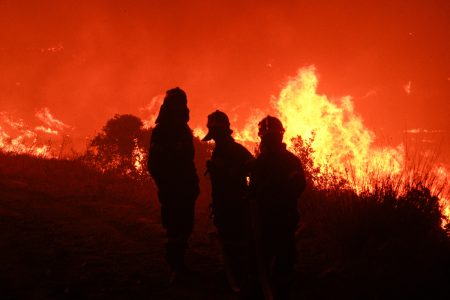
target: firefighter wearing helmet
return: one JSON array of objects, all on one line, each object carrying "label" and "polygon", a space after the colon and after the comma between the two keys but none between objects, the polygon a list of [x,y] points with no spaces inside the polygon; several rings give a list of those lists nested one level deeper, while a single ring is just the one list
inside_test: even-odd
[{"label": "firefighter wearing helmet", "polygon": [[167,239],[165,257],[172,271],[170,280],[172,284],[178,278],[185,275],[188,270],[185,265],[184,259],[188,243],[188,239],[192,231],[194,222],[194,211],[195,201],[199,193],[199,182],[194,163],[194,148],[192,132],[187,123],[189,119],[189,110],[187,106],[187,98],[185,92],[178,87],[167,91],[156,121],[156,125],[152,131],[149,152],[148,169],[158,189],[158,196],[161,206],[161,217],[162,225],[166,230]]},{"label": "firefighter wearing helmet", "polygon": [[251,216],[255,248],[255,274],[254,278],[258,278],[259,284],[255,284],[247,298],[252,299],[265,296],[267,298],[274,297],[274,299],[288,299],[294,268],[296,254],[295,237],[299,216],[297,205],[299,198],[306,186],[306,182],[301,161],[294,154],[287,150],[283,140],[284,128],[280,120],[271,116],[267,116],[259,122],[260,152],[253,164],[250,177],[249,197],[251,205]]},{"label": "firefighter wearing helmet", "polygon": [[231,287],[235,292],[239,291],[242,284],[244,272],[246,249],[245,251],[246,240],[247,208],[245,196],[247,195],[247,176],[249,175],[250,165],[253,160],[253,156],[245,147],[238,143],[233,139],[229,120],[226,114],[218,110],[208,116],[207,126],[209,131],[202,141],[214,140],[215,146],[211,158],[207,163],[207,173],[210,177],[212,189],[212,198],[211,209],[213,221],[217,229],[219,240],[222,247],[224,260],[224,265],[228,281]]}]

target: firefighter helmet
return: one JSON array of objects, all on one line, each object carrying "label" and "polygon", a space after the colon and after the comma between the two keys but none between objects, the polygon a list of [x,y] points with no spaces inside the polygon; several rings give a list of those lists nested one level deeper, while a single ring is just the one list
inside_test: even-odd
[{"label": "firefighter helmet", "polygon": [[258,134],[261,138],[267,134],[274,133],[282,134],[286,131],[285,130],[281,122],[278,118],[268,115],[268,116],[261,120],[258,125]]},{"label": "firefighter helmet", "polygon": [[208,114],[208,119],[207,123],[208,131],[207,135],[201,140],[203,141],[207,141],[211,140],[214,136],[215,132],[221,131],[222,132],[226,131],[229,134],[231,134],[230,123],[228,117],[224,112],[217,110],[209,115]]}]

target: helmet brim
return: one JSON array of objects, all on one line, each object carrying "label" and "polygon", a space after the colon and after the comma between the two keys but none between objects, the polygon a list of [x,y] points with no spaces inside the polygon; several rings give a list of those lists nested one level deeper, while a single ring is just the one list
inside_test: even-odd
[{"label": "helmet brim", "polygon": [[201,140],[204,141],[210,141],[213,137],[211,133],[212,132],[208,132],[206,136]]}]

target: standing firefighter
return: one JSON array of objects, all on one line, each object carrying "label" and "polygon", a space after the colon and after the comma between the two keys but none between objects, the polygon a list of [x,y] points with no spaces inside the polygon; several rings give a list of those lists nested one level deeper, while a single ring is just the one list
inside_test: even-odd
[{"label": "standing firefighter", "polygon": [[185,92],[178,87],[167,91],[156,121],[156,125],[152,132],[149,151],[148,168],[158,188],[158,195],[161,206],[161,215],[162,225],[166,230],[167,239],[166,250],[166,259],[172,271],[171,282],[187,270],[184,263],[184,259],[188,243],[188,239],[192,231],[194,222],[194,211],[195,201],[199,193],[199,183],[194,163],[194,154],[193,135],[187,123],[189,119],[189,110],[187,106],[187,98]]},{"label": "standing firefighter", "polygon": [[297,227],[299,216],[297,205],[298,200],[305,188],[306,184],[303,168],[300,160],[293,154],[286,149],[286,145],[282,142],[284,131],[283,125],[278,118],[268,116],[259,123],[259,130],[258,134],[261,139],[260,152],[253,165],[250,180],[250,192],[251,214],[255,246],[256,272],[259,276],[259,286],[253,292],[268,299],[288,299],[293,276],[296,253],[295,238],[295,232]]},{"label": "standing firefighter", "polygon": [[214,224],[217,228],[220,242],[222,247],[226,271],[228,280],[232,289],[237,292],[242,284],[245,265],[244,257],[246,253],[245,238],[247,219],[247,208],[245,196],[247,195],[247,179],[250,169],[250,163],[253,159],[252,154],[244,147],[235,141],[231,135],[230,123],[226,114],[218,110],[208,116],[208,134],[204,137],[203,141],[215,140],[215,146],[211,158],[207,163],[207,172],[210,176],[212,187],[212,201],[211,205]]}]

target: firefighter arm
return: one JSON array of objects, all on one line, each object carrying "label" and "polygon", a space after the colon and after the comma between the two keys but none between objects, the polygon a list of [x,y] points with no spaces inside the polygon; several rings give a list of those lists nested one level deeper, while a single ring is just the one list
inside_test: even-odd
[{"label": "firefighter arm", "polygon": [[289,192],[293,197],[298,198],[302,194],[306,187],[306,180],[303,169],[300,162],[289,174],[288,177],[288,186]]}]

